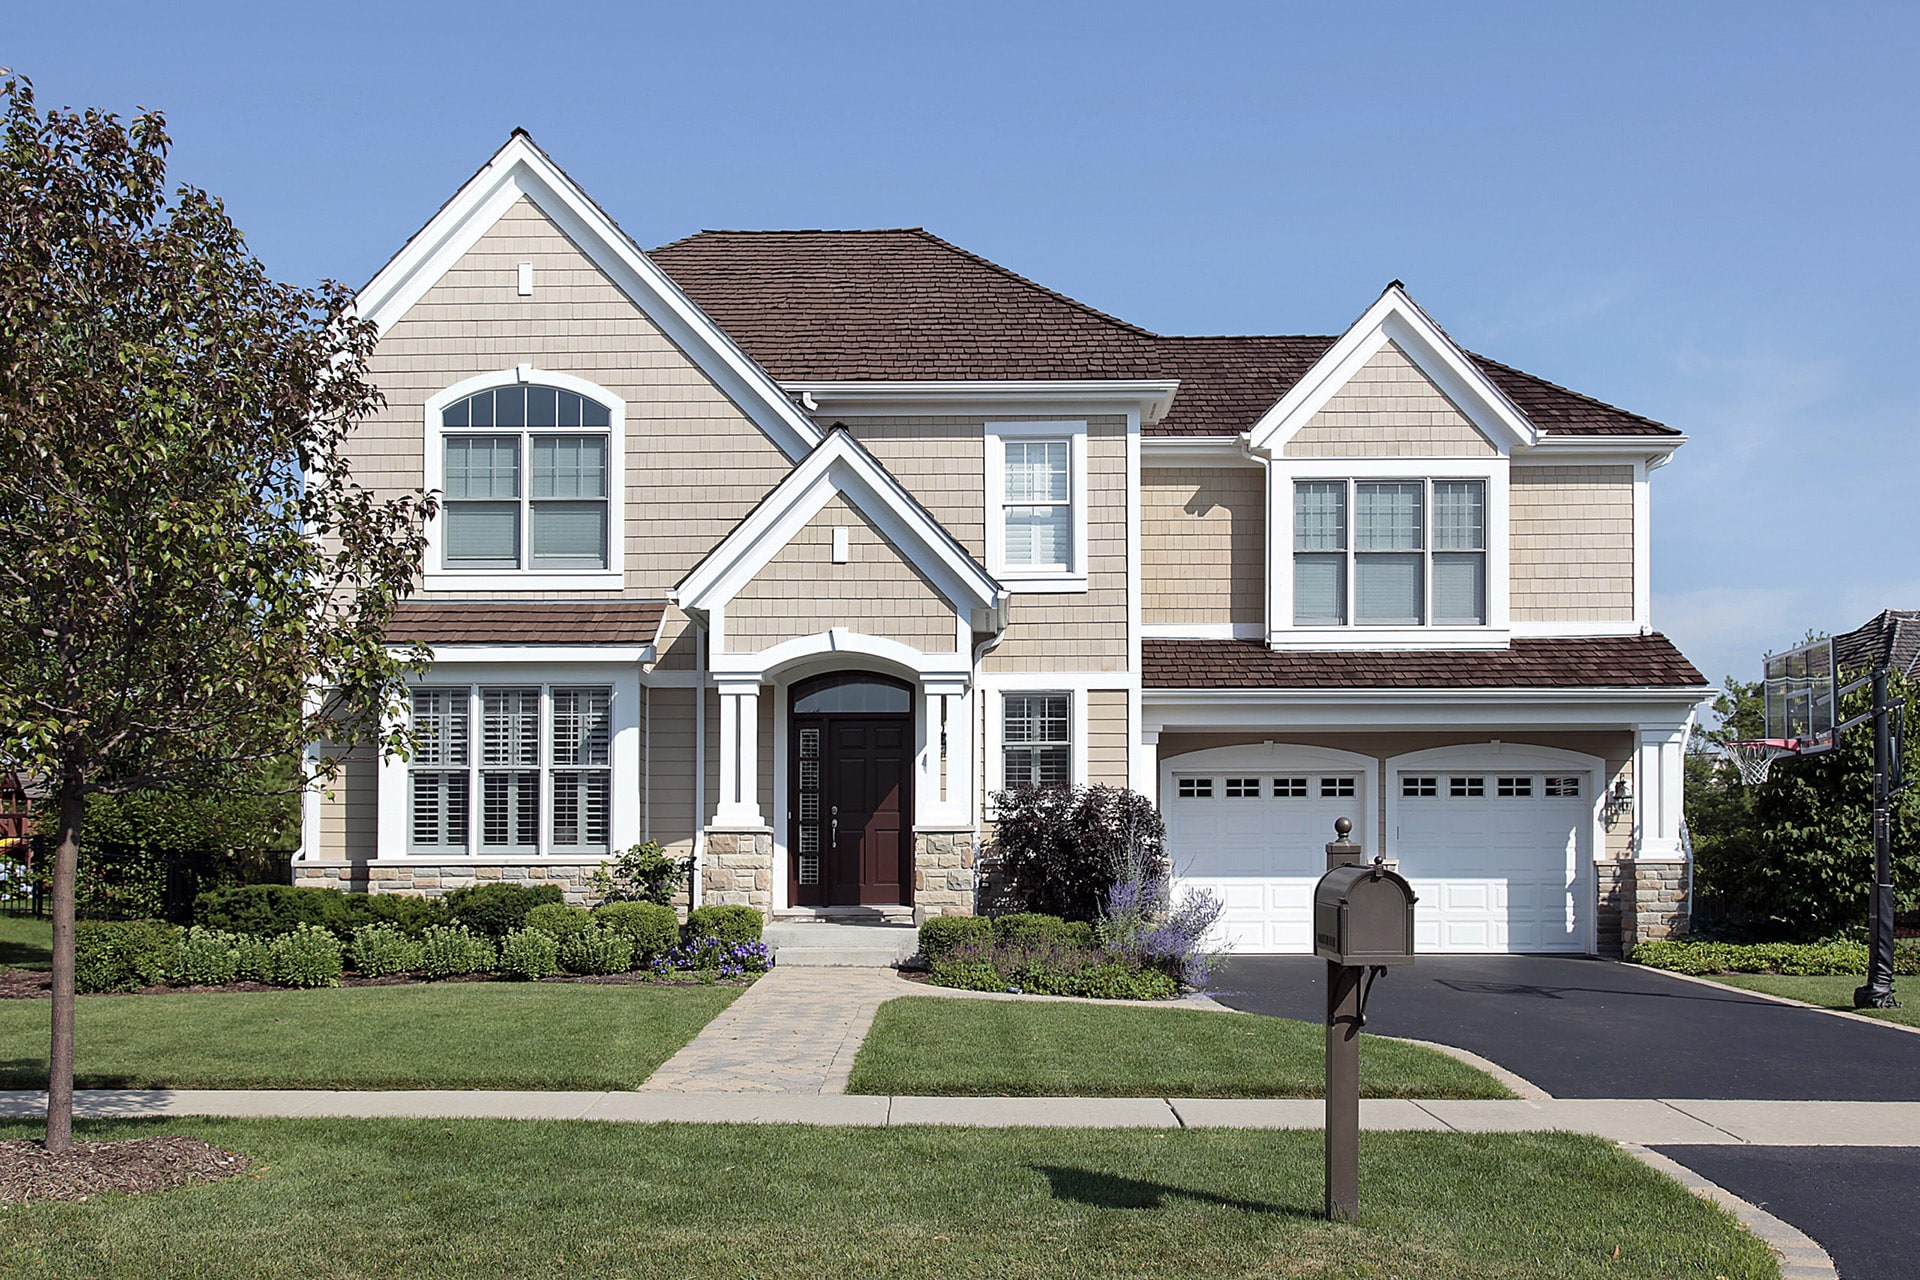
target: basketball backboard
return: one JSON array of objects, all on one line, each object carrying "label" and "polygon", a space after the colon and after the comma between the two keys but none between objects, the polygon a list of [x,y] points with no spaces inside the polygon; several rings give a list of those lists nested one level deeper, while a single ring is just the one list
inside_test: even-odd
[{"label": "basketball backboard", "polygon": [[1836,671],[1833,644],[1830,636],[1809,641],[1787,652],[1766,657],[1764,674],[1765,738],[1805,752],[1828,749],[1835,744],[1838,704]]}]

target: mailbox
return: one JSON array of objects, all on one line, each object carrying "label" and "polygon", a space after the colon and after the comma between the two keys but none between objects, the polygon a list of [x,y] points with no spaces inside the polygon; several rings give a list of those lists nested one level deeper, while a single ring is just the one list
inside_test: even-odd
[{"label": "mailbox", "polygon": [[1372,864],[1334,866],[1321,877],[1315,888],[1313,924],[1316,955],[1342,966],[1380,966],[1410,964],[1414,957],[1414,905],[1417,899],[1407,881],[1377,858]]}]

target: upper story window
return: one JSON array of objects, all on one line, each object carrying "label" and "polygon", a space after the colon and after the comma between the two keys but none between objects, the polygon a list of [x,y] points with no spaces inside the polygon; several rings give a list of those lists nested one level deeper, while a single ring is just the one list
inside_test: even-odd
[{"label": "upper story window", "polygon": [[1480,479],[1426,479],[1380,480],[1317,479],[1296,481],[1294,488],[1294,625],[1299,626],[1484,626],[1488,619],[1487,560],[1487,481]]},{"label": "upper story window", "polygon": [[1082,421],[990,423],[986,424],[986,512],[988,569],[1015,591],[1085,591],[1087,582],[1086,513],[1086,423]]},{"label": "upper story window", "polygon": [[443,568],[451,570],[606,570],[609,566],[611,469],[611,416],[608,407],[574,392],[548,386],[510,385],[479,392],[446,406],[441,412],[444,490]]}]

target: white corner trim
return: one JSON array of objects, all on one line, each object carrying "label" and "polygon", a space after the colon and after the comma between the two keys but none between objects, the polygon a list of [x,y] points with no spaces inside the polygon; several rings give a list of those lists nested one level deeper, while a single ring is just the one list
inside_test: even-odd
[{"label": "white corner trim", "polygon": [[[1088,425],[1085,419],[1047,421],[985,422],[983,434],[986,568],[1012,593],[1083,593],[1088,590]],[[1042,569],[1008,565],[1005,561],[1005,444],[1009,440],[1063,440],[1068,444],[1070,561],[1064,568]],[[1137,499],[1130,509],[1137,511]]]},{"label": "white corner trim", "polygon": [[549,216],[670,339],[794,461],[820,442],[821,432],[766,373],[691,300],[542,150],[517,131],[357,295],[354,312],[385,333],[523,196]]},{"label": "white corner trim", "polygon": [[880,529],[897,551],[926,576],[957,610],[993,609],[1003,601],[1004,589],[846,431],[835,431],[794,468],[766,498],[678,583],[670,598],[685,611],[709,614],[729,601],[838,493]]},{"label": "white corner trim", "polygon": [[780,383],[791,396],[811,396],[820,414],[849,416],[966,411],[997,413],[1078,411],[1091,413],[1133,410],[1147,424],[1159,423],[1170,409],[1180,384],[1177,379],[1043,380],[905,380],[841,381],[791,380]]},{"label": "white corner trim", "polygon": [[1392,341],[1447,395],[1502,454],[1537,443],[1540,434],[1526,416],[1396,283],[1388,287],[1379,298],[1249,430],[1250,447],[1270,456],[1279,454],[1287,442],[1382,348]]}]

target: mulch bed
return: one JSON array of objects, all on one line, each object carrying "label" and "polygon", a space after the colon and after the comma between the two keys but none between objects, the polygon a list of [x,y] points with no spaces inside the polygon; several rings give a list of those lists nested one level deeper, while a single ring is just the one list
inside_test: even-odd
[{"label": "mulch bed", "polygon": [[[744,985],[737,980],[720,980],[708,985],[696,977],[663,977],[645,973],[625,973],[610,975],[564,975],[538,980],[542,982],[596,985],[646,985],[651,986]],[[0,1000],[48,998],[51,990],[51,976],[48,972],[17,969],[0,969]],[[214,986],[191,986],[158,985],[121,993],[95,993],[101,995],[175,995],[283,991],[287,988],[252,982],[237,982]],[[426,980],[406,975],[395,975],[371,978],[349,973],[341,979],[341,987],[427,985]],[[474,974],[436,980],[436,985],[476,982],[506,982],[514,981],[491,974]]]},{"label": "mulch bed", "polygon": [[57,1157],[47,1152],[39,1141],[22,1140],[0,1141],[0,1202],[23,1203],[33,1201],[83,1201],[108,1192],[135,1194],[227,1179],[245,1171],[250,1163],[247,1157],[186,1137],[154,1137],[129,1140],[96,1142],[76,1141],[68,1153]]}]

